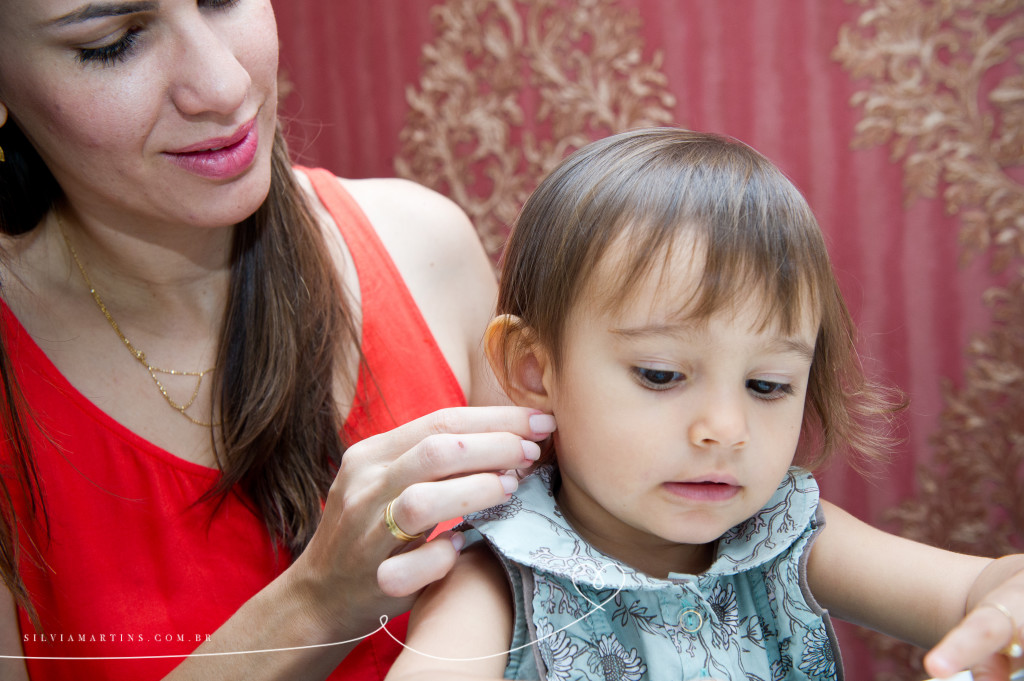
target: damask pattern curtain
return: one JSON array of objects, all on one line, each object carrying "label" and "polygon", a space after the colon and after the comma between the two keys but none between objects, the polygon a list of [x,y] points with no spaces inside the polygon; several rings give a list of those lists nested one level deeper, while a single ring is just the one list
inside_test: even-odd
[{"label": "damask pattern curtain", "polygon": [[[1024,550],[1024,192],[1024,4],[1018,0],[317,0],[278,0],[275,5],[281,32],[283,105],[293,146],[301,161],[350,177],[403,176],[436,188],[463,205],[496,259],[509,223],[538,178],[569,151],[590,140],[632,127],[667,124],[732,135],[756,147],[779,165],[804,192],[823,226],[843,288],[862,332],[861,345],[873,373],[904,388],[912,402],[901,431],[905,439],[887,464],[863,474],[837,464],[821,475],[824,495],[864,519],[900,533],[953,549],[995,555]],[[921,679],[918,653],[881,637],[842,627],[848,679]]]}]

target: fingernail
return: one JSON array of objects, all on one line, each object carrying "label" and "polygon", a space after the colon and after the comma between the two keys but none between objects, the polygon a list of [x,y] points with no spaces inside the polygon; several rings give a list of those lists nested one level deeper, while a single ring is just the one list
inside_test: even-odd
[{"label": "fingernail", "polygon": [[522,440],[521,443],[525,458],[530,461],[536,461],[540,458],[541,452],[540,446],[535,442],[527,440]]},{"label": "fingernail", "polygon": [[506,495],[510,495],[517,490],[519,482],[515,476],[509,475],[500,475],[499,480]]},{"label": "fingernail", "polygon": [[933,681],[938,681],[952,677],[958,670],[950,662],[940,655],[929,654],[926,658],[926,662],[925,667],[927,672],[933,675]]},{"label": "fingernail", "polygon": [[550,434],[557,428],[553,416],[541,413],[532,415],[529,419],[529,424],[532,431],[537,434]]},{"label": "fingernail", "polygon": [[455,533],[451,535],[450,540],[457,554],[461,551],[464,547],[466,543],[466,539],[462,533]]}]

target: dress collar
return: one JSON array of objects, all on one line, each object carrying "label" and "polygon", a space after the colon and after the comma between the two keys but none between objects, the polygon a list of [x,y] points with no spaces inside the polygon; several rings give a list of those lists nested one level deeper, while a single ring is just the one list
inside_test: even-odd
[{"label": "dress collar", "polygon": [[[585,584],[598,589],[662,589],[668,584],[692,581],[699,576],[672,573],[667,580],[651,577],[617,561],[589,545],[573,530],[560,511],[552,493],[552,484],[557,475],[556,468],[549,466],[540,469],[521,483],[516,493],[505,503],[468,516],[465,520],[511,560],[539,571],[569,576],[576,584]],[[719,539],[714,561],[704,576],[724,576],[743,572],[767,563],[783,553],[805,530],[815,516],[818,503],[818,487],[810,473],[795,467],[789,470],[772,497],[761,511],[728,531]],[[517,519],[515,523],[501,522],[511,518]]]}]

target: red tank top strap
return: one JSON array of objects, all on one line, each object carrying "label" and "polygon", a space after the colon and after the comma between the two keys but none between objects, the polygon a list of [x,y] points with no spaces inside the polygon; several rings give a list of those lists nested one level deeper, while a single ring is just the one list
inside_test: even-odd
[{"label": "red tank top strap", "polygon": [[440,408],[467,404],[462,389],[431,333],[400,273],[364,212],[335,176],[327,170],[301,168],[311,181],[320,200],[334,219],[355,263],[361,297],[362,319],[362,349],[365,360],[360,370],[354,405],[346,421],[344,433],[349,444],[396,426]]}]

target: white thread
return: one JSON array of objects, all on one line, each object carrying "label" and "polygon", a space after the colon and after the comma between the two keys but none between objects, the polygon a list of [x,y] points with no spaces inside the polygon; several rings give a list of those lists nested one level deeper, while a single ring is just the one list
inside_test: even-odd
[{"label": "white thread", "polygon": [[[624,587],[626,582],[626,574],[618,564],[608,563],[619,571],[623,578],[617,590],[607,599],[599,604],[592,602],[580,591],[579,586],[573,578],[573,584],[578,594],[594,606],[594,608],[580,617],[566,625],[538,639],[501,652],[477,657],[463,658],[452,658],[430,655],[409,646],[394,636],[386,627],[382,621],[382,630],[404,649],[430,659],[448,662],[467,662],[484,660],[502,656],[523,649],[557,634],[582,621],[598,610],[603,610],[604,606],[618,595]],[[574,569],[573,575],[579,572]]]},{"label": "white thread", "polygon": [[[427,658],[442,661],[463,662],[483,660],[508,654],[528,647],[560,632],[587,618],[617,596],[625,586],[626,574],[618,564],[610,563],[619,571],[623,578],[617,590],[607,599],[599,604],[593,602],[582,593],[574,577],[573,585],[580,596],[595,608],[566,625],[538,639],[499,653],[474,658],[448,658],[430,655],[410,647],[395,637],[387,628],[388,616],[383,614],[379,619],[381,625],[378,629],[363,636],[345,641],[289,647],[246,651],[231,651],[204,653],[191,653],[135,656],[92,656],[84,657],[62,656],[34,656],[0,655],[0,659],[67,661],[105,661],[151,659],[162,659],[196,657],[209,657],[273,653],[332,647],[360,641],[382,631],[405,649]],[[594,569],[589,566],[577,566],[572,575],[577,575],[580,569]]]}]

